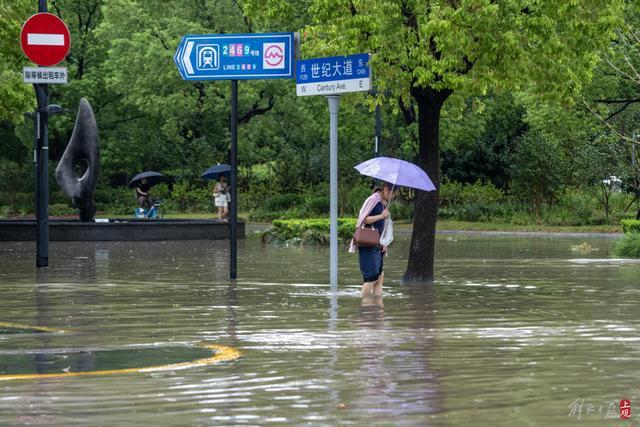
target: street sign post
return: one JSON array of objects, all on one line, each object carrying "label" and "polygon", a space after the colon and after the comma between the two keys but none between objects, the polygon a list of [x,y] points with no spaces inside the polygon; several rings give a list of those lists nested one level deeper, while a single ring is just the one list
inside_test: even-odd
[{"label": "street sign post", "polygon": [[174,61],[183,79],[188,80],[229,80],[252,79],[293,78],[294,74],[293,70],[295,45],[294,33],[274,33],[270,34],[232,34],[210,35],[190,35],[184,36],[174,56]]},{"label": "street sign post", "polygon": [[177,68],[183,79],[192,81],[213,80],[231,80],[231,98],[230,133],[231,139],[230,162],[231,169],[230,178],[231,194],[230,217],[230,279],[237,278],[237,137],[238,113],[237,109],[238,87],[238,80],[285,78],[294,78],[294,63],[298,48],[298,33],[272,33],[268,34],[235,34],[189,35],[184,36],[179,45],[173,58]]},{"label": "street sign post", "polygon": [[[338,252],[338,130],[339,94],[358,91],[368,91],[371,86],[371,74],[369,62],[369,54],[364,53],[353,55],[310,59],[298,61],[296,65],[296,88],[298,96],[321,95],[327,95],[330,115],[330,283],[332,291],[332,295],[336,295],[337,288]],[[337,306],[337,301],[332,300],[332,313],[334,312],[333,307]]]},{"label": "street sign post", "polygon": [[41,68],[55,65],[61,62],[68,54],[70,47],[70,33],[65,23],[55,15],[47,13],[47,0],[38,0],[38,13],[30,17],[22,27],[20,42],[23,51],[28,58],[42,67],[23,67],[23,77],[25,83],[32,83],[36,93],[37,109],[34,116],[35,132],[36,184],[36,267],[48,267],[48,248],[49,234],[48,211],[49,196],[48,185],[48,163],[49,159],[48,150],[49,83],[67,83],[67,68]]},{"label": "street sign post", "polygon": [[28,58],[35,63],[42,66],[52,66],[57,64],[63,60],[69,52],[70,46],[70,33],[65,23],[55,15],[48,13],[38,13],[30,17],[23,26],[21,33],[21,46],[23,51]]}]

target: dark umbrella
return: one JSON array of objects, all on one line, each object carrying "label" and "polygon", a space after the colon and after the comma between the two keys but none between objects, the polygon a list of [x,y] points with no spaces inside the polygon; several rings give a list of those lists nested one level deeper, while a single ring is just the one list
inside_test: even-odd
[{"label": "dark umbrella", "polygon": [[207,180],[217,179],[220,174],[223,173],[228,176],[232,168],[227,164],[217,164],[207,169],[200,177]]},{"label": "dark umbrella", "polygon": [[150,188],[151,187],[166,179],[166,176],[160,173],[152,171],[145,171],[133,177],[129,184],[128,183],[129,188],[133,188],[139,185],[140,181],[144,178],[146,178],[147,184]]}]

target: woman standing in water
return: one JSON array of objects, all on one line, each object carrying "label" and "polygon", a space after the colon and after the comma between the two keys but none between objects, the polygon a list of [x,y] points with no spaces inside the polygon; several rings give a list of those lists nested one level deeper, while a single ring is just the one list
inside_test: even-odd
[{"label": "woman standing in water", "polygon": [[[364,247],[356,246],[354,241],[352,240],[349,251],[353,253],[357,250],[359,254],[359,263],[363,278],[363,283],[361,293],[363,298],[372,294],[377,297],[382,295],[384,277],[383,266],[383,258],[386,253],[386,246]],[[356,226],[358,228],[364,225],[372,225],[381,236],[385,223],[385,219],[389,217],[388,204],[393,196],[393,186],[389,183],[385,183],[380,187],[374,189],[373,194],[365,200],[360,210],[358,220]]]}]

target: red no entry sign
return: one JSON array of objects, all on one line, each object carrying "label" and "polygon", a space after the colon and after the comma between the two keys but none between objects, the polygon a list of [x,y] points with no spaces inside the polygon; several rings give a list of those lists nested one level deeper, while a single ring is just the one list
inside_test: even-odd
[{"label": "red no entry sign", "polygon": [[70,47],[70,34],[66,25],[61,19],[54,15],[49,13],[39,13],[30,17],[25,23],[21,32],[21,47],[27,57],[36,64],[43,66],[50,66],[55,65],[62,61],[66,56]]}]

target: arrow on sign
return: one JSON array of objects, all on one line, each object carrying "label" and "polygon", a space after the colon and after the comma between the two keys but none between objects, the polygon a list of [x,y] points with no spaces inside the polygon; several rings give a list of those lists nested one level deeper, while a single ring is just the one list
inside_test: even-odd
[{"label": "arrow on sign", "polygon": [[185,50],[183,56],[182,54],[182,59],[184,67],[185,67],[188,74],[194,74],[193,66],[192,66],[190,58],[194,43],[194,41],[188,41],[186,44]]}]

